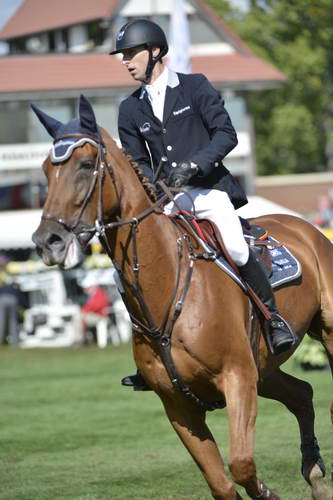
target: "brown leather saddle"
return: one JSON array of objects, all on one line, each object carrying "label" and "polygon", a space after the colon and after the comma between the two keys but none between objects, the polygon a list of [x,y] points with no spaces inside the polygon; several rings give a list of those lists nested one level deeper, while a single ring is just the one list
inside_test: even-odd
[{"label": "brown leather saddle", "polygon": [[[257,225],[250,225],[247,219],[240,218],[245,238],[258,259],[264,267],[268,276],[270,276],[272,269],[272,260],[271,255],[267,247],[268,245],[272,246],[273,244],[267,240],[268,234],[266,229]],[[238,273],[237,268],[231,260],[220,236],[213,223],[206,219],[196,219],[190,216],[186,212],[182,212],[183,217],[185,218],[199,238],[209,245],[215,252],[223,256],[231,266]]]}]

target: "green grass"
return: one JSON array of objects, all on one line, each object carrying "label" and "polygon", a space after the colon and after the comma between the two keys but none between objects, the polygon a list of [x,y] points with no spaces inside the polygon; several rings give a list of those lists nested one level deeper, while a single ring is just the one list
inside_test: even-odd
[{"label": "green grass", "polygon": [[[67,499],[86,500],[126,499],[137,500],[207,500],[211,498],[205,482],[188,454],[181,444],[164,415],[161,403],[154,393],[139,393],[120,386],[119,378],[135,370],[129,345],[99,350],[95,348],[43,349],[25,350],[14,348],[2,348],[0,352],[0,500],[63,500]],[[301,477],[298,430],[294,417],[278,403],[261,399],[257,426],[256,457],[259,474],[284,500],[295,498],[305,500],[310,499],[309,488]],[[315,398],[317,434],[327,468],[333,459],[329,407],[332,397],[331,375],[327,371],[303,373],[291,364],[288,371],[309,381],[315,389]],[[225,410],[208,414],[208,421],[226,461],[228,448],[227,418]]]}]

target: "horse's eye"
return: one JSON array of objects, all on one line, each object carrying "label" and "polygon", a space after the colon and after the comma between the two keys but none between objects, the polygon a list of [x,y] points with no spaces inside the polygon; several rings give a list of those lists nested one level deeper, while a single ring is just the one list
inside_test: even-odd
[{"label": "horse's eye", "polygon": [[81,161],[80,168],[85,169],[89,169],[89,170],[93,168],[94,167],[94,163],[91,161],[83,161],[82,163]]}]

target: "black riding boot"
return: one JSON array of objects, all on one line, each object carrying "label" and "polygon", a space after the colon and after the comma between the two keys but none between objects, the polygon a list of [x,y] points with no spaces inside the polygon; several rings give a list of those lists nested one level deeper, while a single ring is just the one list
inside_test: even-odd
[{"label": "black riding boot", "polygon": [[152,390],[147,384],[144,378],[138,370],[136,374],[127,376],[125,377],[121,380],[121,384],[128,387],[132,387],[134,391],[150,391]]},{"label": "black riding boot", "polygon": [[274,353],[277,355],[292,348],[295,340],[295,336],[287,322],[279,315],[276,304],[272,288],[261,264],[250,250],[248,262],[244,265],[238,268],[241,276],[257,295],[267,308],[271,314],[271,320],[267,322],[269,339]]}]

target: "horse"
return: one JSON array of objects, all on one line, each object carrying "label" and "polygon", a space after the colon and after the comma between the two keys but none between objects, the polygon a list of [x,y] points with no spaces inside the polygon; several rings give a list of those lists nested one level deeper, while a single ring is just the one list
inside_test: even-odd
[{"label": "horse", "polygon": [[[281,402],[296,418],[301,433],[302,475],[309,484],[314,500],[332,499],[332,491],[324,481],[325,469],[315,435],[314,424],[313,390],[310,384],[284,372],[280,367],[291,355],[293,351],[273,356],[259,326],[257,356],[255,356],[249,332],[253,308],[248,296],[240,286],[208,259],[199,258],[200,246],[189,231],[164,214],[162,204],[169,195],[154,200],[151,187],[141,174],[137,164],[118,146],[105,129],[99,128],[91,103],[81,95],[78,119],[63,124],[34,107],[35,112],[54,140],[53,150],[42,165],[47,179],[48,191],[40,224],[33,235],[33,240],[44,263],[67,269],[76,266],[83,260],[86,247],[94,234],[98,235],[120,278],[123,298],[133,323],[133,352],[135,363],[149,385],[161,399],[167,417],[208,483],[212,497],[219,500],[242,499],[235,486],[241,486],[251,499],[279,500],[278,496],[257,475],[254,453],[254,438],[258,395]],[[299,279],[274,291],[280,312],[293,326],[299,340],[307,333],[321,342],[325,348],[330,366],[333,371],[333,245],[323,234],[309,223],[298,217],[286,215],[267,215],[253,220],[285,245],[301,261],[302,273]],[[205,420],[207,411],[226,407],[229,427],[229,469],[232,477],[227,476],[223,459]],[[333,423],[333,402],[330,415]],[[54,149],[60,146],[58,156]]]}]

